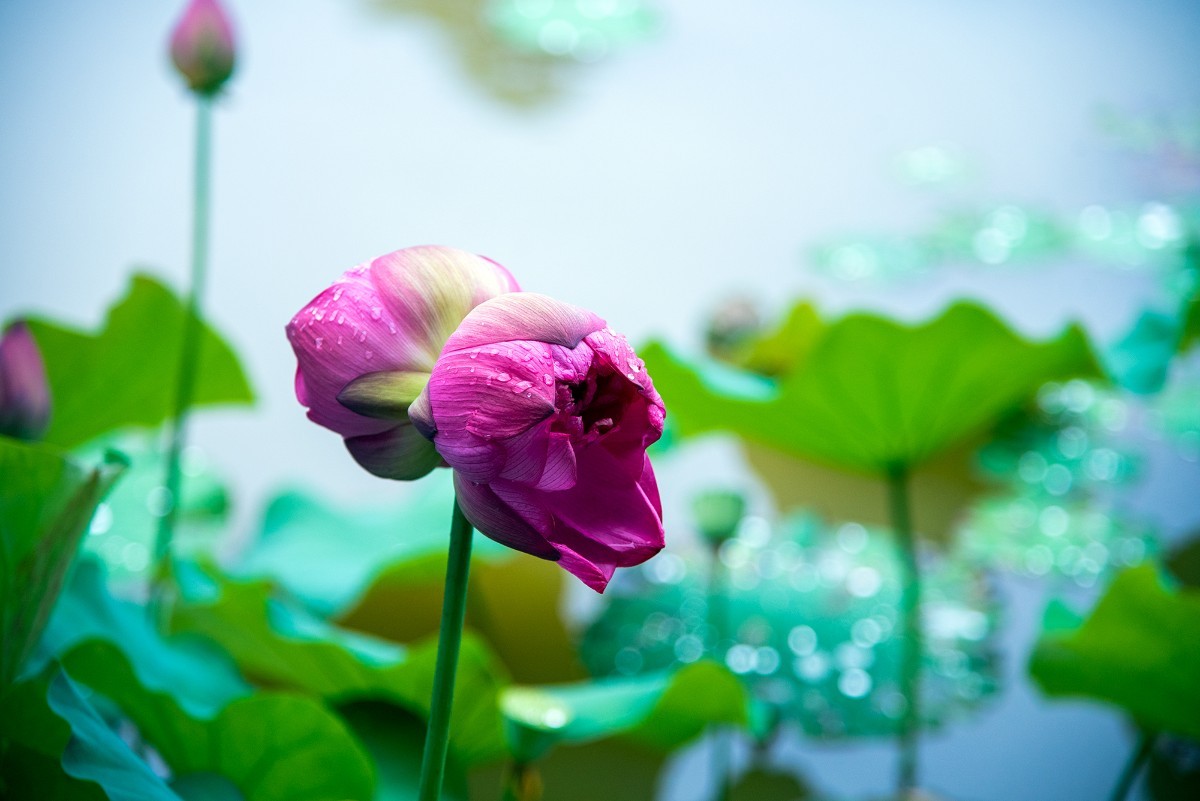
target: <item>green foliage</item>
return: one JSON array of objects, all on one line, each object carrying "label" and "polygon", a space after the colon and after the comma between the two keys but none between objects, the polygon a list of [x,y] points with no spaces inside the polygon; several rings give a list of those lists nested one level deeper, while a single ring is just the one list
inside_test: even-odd
[{"label": "green foliage", "polygon": [[785,326],[778,335],[765,338],[750,363],[764,359],[781,373],[772,382],[723,369],[689,364],[656,342],[642,350],[648,368],[670,411],[670,422],[683,437],[724,430],[799,457],[847,469],[876,473],[893,464],[916,465],[983,429],[1027,400],[1044,381],[1100,372],[1083,330],[1071,325],[1054,339],[1038,343],[1021,338],[985,307],[959,302],[931,321],[910,326],[870,314],[852,314],[823,326],[810,321],[800,305]]},{"label": "green foliage", "polygon": [[630,678],[614,678],[574,684],[533,687],[513,686],[500,696],[514,758],[521,762],[535,761],[557,745],[583,743],[619,736],[663,750],[671,750],[701,733],[708,725],[725,723],[745,726],[748,720],[747,696],[740,682],[724,667],[712,662],[698,662],[673,671]]},{"label": "green foliage", "polygon": [[1200,591],[1189,588],[1173,589],[1167,586],[1155,567],[1146,564],[1120,573],[1087,619],[1081,622],[1059,603],[1047,609],[1045,630],[1032,655],[1030,673],[1046,693],[1055,696],[1083,696],[1118,705],[1149,730],[1172,732],[1194,738],[1200,737],[1200,687],[1194,679],[1200,674]]},{"label": "green foliage", "polygon": [[[411,801],[418,796],[420,769],[425,733],[425,723],[414,716],[406,715],[391,704],[375,702],[358,702],[339,707],[340,714],[375,760],[378,770],[376,801]],[[441,801],[464,801],[467,797],[466,776],[451,755],[446,768]]]},{"label": "green foliage", "polygon": [[[326,615],[337,615],[355,604],[371,585],[383,581],[398,583],[415,580],[441,581],[448,541],[447,535],[454,496],[450,471],[437,471],[415,483],[407,502],[401,506],[351,511],[334,508],[302,492],[289,492],[276,497],[267,509],[260,536],[235,568],[238,576],[272,578],[314,610]],[[472,559],[507,558],[512,552],[486,538],[476,537]]]},{"label": "green foliage", "polygon": [[[390,701],[422,715],[428,714],[436,657],[436,640],[408,649],[334,626],[294,605],[272,596],[269,584],[260,581],[244,583],[221,580],[214,570],[186,564],[179,572],[185,600],[174,612],[173,627],[178,631],[204,635],[230,653],[245,673],[262,684],[302,692],[339,704],[366,699]],[[462,764],[471,765],[497,759],[504,754],[504,740],[495,698],[505,677],[503,669],[479,638],[465,635],[460,653],[451,726],[451,747]]]},{"label": "green foliage", "polygon": [[14,680],[39,640],[79,542],[97,504],[121,471],[123,464],[117,456],[110,456],[100,466],[88,470],[50,446],[21,443],[0,436],[0,618],[0,691]]},{"label": "green foliage", "polygon": [[197,774],[221,776],[238,789],[245,801],[367,799],[374,793],[374,770],[365,752],[342,722],[323,703],[308,696],[279,692],[251,692],[223,655],[196,638],[161,639],[148,624],[142,607],[112,598],[105,590],[102,573],[92,564],[84,562],[64,597],[47,632],[45,648],[58,656],[71,677],[113,703],[180,778]]},{"label": "green foliage", "polygon": [[37,677],[12,686],[0,699],[0,797],[73,801],[96,801],[107,798],[117,801],[179,801],[177,797],[104,721],[63,673],[56,669],[44,677]]},{"label": "green foliage", "polygon": [[[33,319],[28,323],[44,358],[53,404],[51,423],[44,440],[69,449],[102,434],[127,426],[157,426],[169,417],[174,398],[185,315],[184,306],[165,285],[147,275],[135,276],[126,295],[110,309],[102,329],[96,334],[80,332],[45,320]],[[253,402],[253,393],[232,349],[213,328],[204,324],[200,341],[193,406]]]}]

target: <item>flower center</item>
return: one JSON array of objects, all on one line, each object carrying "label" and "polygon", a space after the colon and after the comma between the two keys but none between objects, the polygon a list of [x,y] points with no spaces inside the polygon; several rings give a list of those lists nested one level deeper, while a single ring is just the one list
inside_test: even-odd
[{"label": "flower center", "polygon": [[612,369],[600,368],[592,371],[584,380],[570,383],[560,383],[557,388],[556,413],[553,430],[570,433],[573,439],[590,442],[601,438],[618,427],[626,405],[623,378]]}]

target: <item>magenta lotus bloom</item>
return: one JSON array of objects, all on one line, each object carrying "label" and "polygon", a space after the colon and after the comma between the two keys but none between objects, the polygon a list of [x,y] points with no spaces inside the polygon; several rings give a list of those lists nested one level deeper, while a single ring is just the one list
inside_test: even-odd
[{"label": "magenta lotus bloom", "polygon": [[486,536],[518,550],[555,561],[595,590],[603,591],[616,568],[644,563],[664,546],[662,516],[656,480],[645,449],[662,435],[665,409],[642,363],[627,342],[592,313],[535,293],[514,293],[493,298],[474,308],[446,343],[426,388],[409,410],[413,423],[429,437],[454,472],[459,503],[467,519]]},{"label": "magenta lotus bloom", "polygon": [[0,340],[0,435],[27,440],[38,439],[45,431],[49,422],[51,407],[50,395],[41,354],[26,324],[21,321],[8,326]]},{"label": "magenta lotus bloom", "polygon": [[404,480],[419,478],[443,463],[432,443],[412,427],[407,408],[424,388],[444,344],[471,309],[490,298],[520,289],[508,271],[489,259],[453,248],[426,246],[399,250],[355,267],[304,307],[287,326],[287,335],[298,360],[295,389],[311,420],[342,435],[351,454],[365,469],[381,477]]},{"label": "magenta lotus bloom", "polygon": [[235,65],[235,46],[232,27],[225,11],[217,0],[191,0],[172,33],[170,47],[172,61],[191,89],[201,95],[212,95],[217,93],[233,73]]}]

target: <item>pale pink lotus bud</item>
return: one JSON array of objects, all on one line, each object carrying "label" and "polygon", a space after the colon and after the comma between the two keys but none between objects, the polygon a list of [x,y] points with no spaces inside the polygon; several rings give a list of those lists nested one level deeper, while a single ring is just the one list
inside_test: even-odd
[{"label": "pale pink lotus bud", "polygon": [[0,435],[27,440],[37,440],[45,431],[50,419],[51,400],[43,362],[39,349],[26,324],[21,321],[9,326],[0,338]]},{"label": "pale pink lotus bud", "polygon": [[412,421],[432,442],[455,474],[456,491],[465,516],[482,534],[518,550],[555,561],[597,591],[603,590],[617,568],[641,564],[662,549],[664,542],[661,506],[654,472],[645,450],[662,435],[665,409],[642,363],[627,342],[592,313],[535,293],[512,293],[487,300],[469,313],[443,347],[427,386],[408,411]]},{"label": "pale pink lotus bud", "polygon": [[170,54],[176,68],[193,91],[206,96],[216,94],[234,72],[236,51],[232,27],[225,11],[217,0],[191,0],[173,31],[170,43]]},{"label": "pale pink lotus bud", "polygon": [[432,444],[411,426],[407,409],[427,383],[442,348],[462,320],[477,305],[500,294],[519,290],[516,282],[504,267],[486,258],[453,248],[426,246],[399,250],[355,267],[306,305],[287,326],[287,335],[298,360],[295,389],[311,420],[342,435],[351,454],[365,469],[382,477],[405,480],[421,477],[443,462]]}]

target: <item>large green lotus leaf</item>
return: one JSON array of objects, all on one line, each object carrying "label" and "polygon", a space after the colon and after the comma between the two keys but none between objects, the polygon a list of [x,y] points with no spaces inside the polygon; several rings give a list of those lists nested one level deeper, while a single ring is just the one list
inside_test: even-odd
[{"label": "large green lotus leaf", "polygon": [[[108,592],[103,566],[91,558],[80,561],[54,612],[41,644],[44,656],[62,658],[66,664],[83,664],[91,659],[102,665],[122,655],[130,661],[138,685],[152,692],[161,692],[192,717],[210,718],[234,700],[251,695],[251,687],[243,680],[229,657],[202,638],[187,635],[164,640],[151,624],[143,606],[115,598]],[[85,676],[72,673],[73,677],[88,683]]]},{"label": "large green lotus leaf", "polygon": [[642,351],[649,370],[670,411],[669,422],[684,437],[715,431],[727,431],[797,456],[852,470],[880,473],[895,464],[916,465],[981,430],[1028,399],[1045,381],[1077,375],[1099,376],[1099,368],[1084,332],[1072,324],[1054,339],[1035,343],[1016,334],[989,310],[971,303],[957,303],[926,324],[908,325],[870,314],[852,314],[826,325],[794,326],[798,359],[774,380],[712,364],[689,364],[660,343],[653,343]]},{"label": "large green lotus leaf", "polygon": [[89,469],[68,458],[52,446],[21,443],[0,436],[0,638],[0,690],[15,679],[40,638],[82,536],[98,503],[122,470],[123,462],[113,454],[97,467]]},{"label": "large green lotus leaf", "polygon": [[[207,637],[231,654],[246,675],[263,684],[312,694],[337,705],[367,698],[390,701],[424,715],[428,715],[437,647],[435,640],[406,649],[391,642],[336,627],[293,604],[273,596],[269,583],[262,581],[241,582],[222,580],[214,568],[185,563],[177,570],[184,601],[174,610],[172,625],[176,631]],[[497,758],[504,754],[503,732],[496,700],[500,686],[508,680],[503,668],[481,641],[467,633],[461,646],[451,724],[451,747],[462,764],[471,765]]]},{"label": "large green lotus leaf", "polygon": [[211,718],[193,716],[176,699],[174,694],[147,688],[140,681],[131,659],[109,641],[91,640],[77,646],[63,656],[63,663],[71,676],[112,701],[134,724],[143,738],[154,747],[175,775],[215,774],[228,780],[247,801],[318,801],[371,798],[374,791],[374,772],[368,756],[338,717],[317,700],[304,696],[279,692],[261,692],[232,701]]},{"label": "large green lotus leaf", "polygon": [[[441,469],[409,487],[403,501],[388,507],[348,510],[336,508],[302,492],[287,492],[275,498],[268,506],[259,537],[233,569],[239,577],[271,577],[321,615],[337,615],[353,605],[372,583],[388,572],[392,581],[429,578],[442,580],[454,499],[451,471]],[[475,537],[473,552],[474,558],[503,558],[512,552],[483,537]]]},{"label": "large green lotus leaf", "polygon": [[[343,625],[401,642],[413,642],[437,632],[448,545],[449,521],[454,497],[450,471],[440,470],[412,484],[394,505],[367,509],[341,509],[296,491],[279,496],[268,508],[260,537],[231,571],[240,578],[272,578],[319,615],[336,618]],[[514,675],[524,682],[564,681],[585,675],[575,657],[571,639],[557,611],[563,583],[563,571],[554,564],[514,552],[479,534],[473,538],[471,578],[467,614],[468,626],[483,635]]]},{"label": "large green lotus leaf", "polygon": [[194,774],[217,774],[232,783],[247,801],[355,799],[372,797],[374,782],[370,760],[337,716],[318,700],[306,696],[277,692],[253,694],[229,659],[205,639],[190,634],[163,640],[149,623],[143,607],[108,595],[102,569],[92,561],[81,562],[51,621],[42,644],[45,653],[56,656],[72,678],[113,702],[180,778]]},{"label": "large green lotus leaf", "polygon": [[[104,433],[128,426],[156,426],[168,418],[174,401],[186,308],[164,284],[147,275],[135,275],[126,295],[111,308],[99,333],[81,332],[47,320],[33,319],[28,322],[44,359],[53,401],[52,420],[44,441],[72,448]],[[204,325],[199,346],[193,406],[253,402],[252,390],[232,349],[211,326]]]},{"label": "large green lotus leaf", "polygon": [[747,696],[739,680],[723,666],[709,662],[697,662],[674,671],[636,677],[604,679],[567,685],[516,686],[505,689],[500,699],[508,729],[510,745],[517,760],[530,761],[539,758],[556,745],[582,743],[619,736],[663,750],[671,750],[701,733],[707,727],[714,724],[745,725],[748,721]]},{"label": "large green lotus leaf", "polygon": [[1123,707],[1142,727],[1200,738],[1200,656],[1200,589],[1167,587],[1155,566],[1143,565],[1119,573],[1086,621],[1074,626],[1070,613],[1057,603],[1048,609],[1045,628],[1030,661],[1030,673],[1046,693],[1056,696],[1083,696]]},{"label": "large green lotus leaf", "polygon": [[0,737],[4,742],[0,755],[0,796],[8,798],[36,798],[48,801],[89,801],[107,798],[116,801],[179,801],[178,797],[130,748],[104,721],[61,671],[55,669],[44,677],[36,677],[13,686],[0,700]]}]

